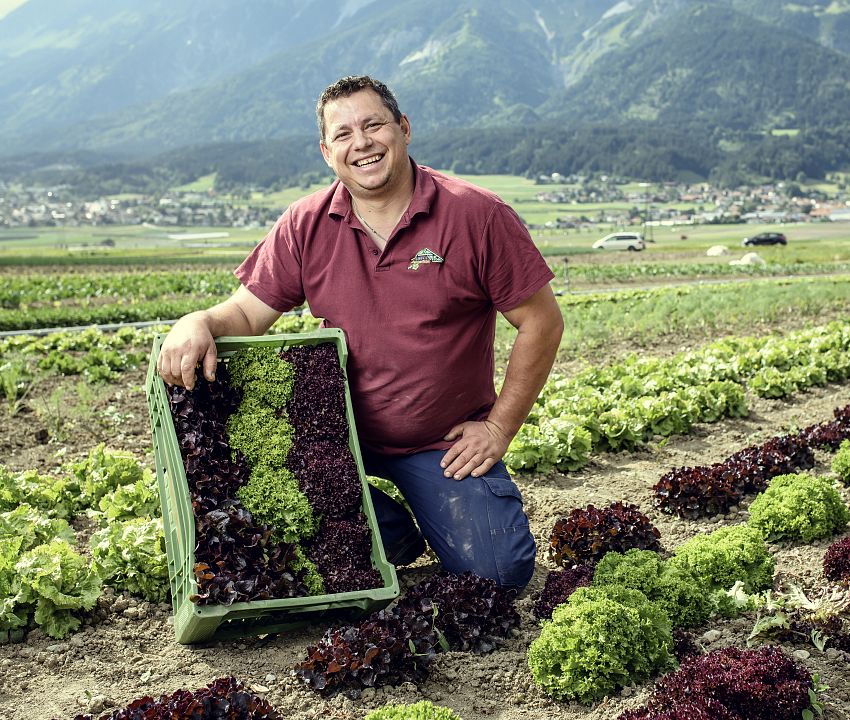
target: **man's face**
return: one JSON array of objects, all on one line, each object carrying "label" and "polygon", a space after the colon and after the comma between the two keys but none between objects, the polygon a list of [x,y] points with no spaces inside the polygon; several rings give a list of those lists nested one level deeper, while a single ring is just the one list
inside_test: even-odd
[{"label": "man's face", "polygon": [[378,94],[370,89],[364,89],[349,96],[331,101],[324,107],[325,133],[321,148],[325,161],[354,196],[366,198],[392,194],[402,183],[410,168],[407,150],[411,135],[410,124],[403,114],[399,123],[395,121],[392,114],[383,104]]}]

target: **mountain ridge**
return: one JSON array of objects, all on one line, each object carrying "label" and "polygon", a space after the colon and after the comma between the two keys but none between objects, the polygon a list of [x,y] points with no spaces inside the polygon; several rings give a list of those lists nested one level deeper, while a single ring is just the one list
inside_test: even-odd
[{"label": "mountain ridge", "polygon": [[[624,147],[631,144],[631,127],[694,133],[716,148],[742,132],[758,138],[778,127],[807,131],[844,127],[850,114],[850,44],[841,29],[850,28],[850,0],[832,0],[828,8],[814,0],[728,0],[708,3],[695,0],[429,0],[259,0],[244,11],[229,0],[211,0],[200,13],[192,0],[151,0],[143,6],[132,0],[79,0],[77,13],[57,0],[30,0],[0,20],[0,109],[0,157],[36,151],[48,153],[91,152],[126,158],[144,157],[201,144],[273,141],[315,133],[314,98],[328,83],[345,74],[369,73],[388,83],[413,122],[414,137],[437,138],[471,127],[493,139],[512,136],[495,129],[544,127],[548,138],[560,126],[574,133],[593,125],[620,126]],[[87,14],[102,16],[98,28],[83,20]],[[52,46],[64,27],[69,36]],[[581,137],[602,137],[589,131]]]}]

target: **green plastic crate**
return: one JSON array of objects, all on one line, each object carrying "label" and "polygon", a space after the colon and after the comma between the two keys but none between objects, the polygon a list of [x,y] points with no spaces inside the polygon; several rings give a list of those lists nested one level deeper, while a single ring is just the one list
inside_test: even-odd
[{"label": "green plastic crate", "polygon": [[[157,373],[156,363],[165,335],[159,334],[154,339],[147,377],[146,388],[153,438],[158,486],[161,502],[176,636],[179,643],[190,643],[287,631],[323,617],[336,619],[343,617],[355,618],[382,608],[399,595],[399,588],[394,566],[387,561],[381,540],[364,470],[356,432],[347,378],[345,382],[345,398],[349,429],[349,445],[357,465],[363,489],[363,510],[372,533],[372,562],[383,578],[383,588],[316,596],[235,603],[229,606],[195,604],[188,599],[198,591],[194,575],[195,524],[186,476],[167,397],[165,384]],[[219,359],[226,359],[239,349],[249,346],[266,346],[281,347],[331,342],[335,344],[344,374],[347,355],[343,332],[337,329],[321,329],[313,332],[252,337],[221,337],[216,341]]]}]

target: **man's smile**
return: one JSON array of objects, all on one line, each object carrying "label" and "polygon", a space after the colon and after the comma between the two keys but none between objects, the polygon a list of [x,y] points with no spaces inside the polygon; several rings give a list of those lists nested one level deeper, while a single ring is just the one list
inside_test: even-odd
[{"label": "man's smile", "polygon": [[353,163],[356,167],[366,167],[370,165],[374,164],[378,162],[383,158],[383,154],[375,154],[362,159],[358,160]]}]

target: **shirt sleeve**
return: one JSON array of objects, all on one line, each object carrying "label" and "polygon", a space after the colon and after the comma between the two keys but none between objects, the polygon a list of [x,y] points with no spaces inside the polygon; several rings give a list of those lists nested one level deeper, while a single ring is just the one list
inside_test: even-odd
[{"label": "shirt sleeve", "polygon": [[301,252],[296,240],[291,214],[288,209],[265,237],[234,272],[239,281],[254,295],[269,306],[280,312],[286,312],[303,304],[305,300],[301,269]]},{"label": "shirt sleeve", "polygon": [[529,298],[553,279],[554,275],[520,219],[514,210],[502,202],[498,202],[494,207],[485,226],[482,242],[482,256],[481,275],[483,285],[497,310],[504,313],[513,309]]}]

